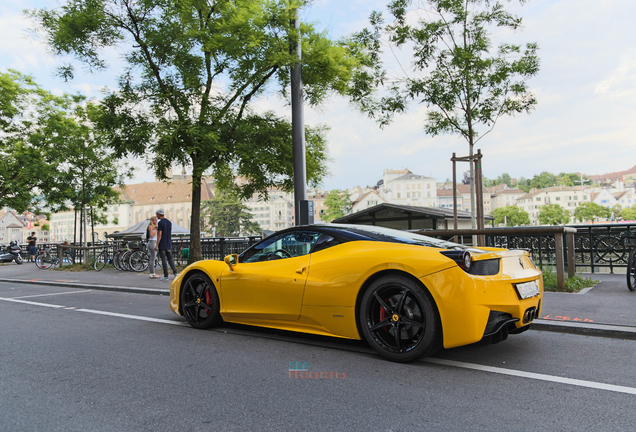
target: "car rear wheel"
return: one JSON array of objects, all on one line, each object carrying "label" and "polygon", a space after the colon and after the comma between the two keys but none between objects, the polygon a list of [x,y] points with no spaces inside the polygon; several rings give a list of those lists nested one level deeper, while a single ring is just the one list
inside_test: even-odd
[{"label": "car rear wheel", "polygon": [[441,326],[438,314],[429,293],[415,282],[404,276],[395,275],[382,277],[372,283],[363,296],[359,312],[361,329],[367,342],[383,357],[392,361],[401,362],[409,362],[436,352],[441,347]]},{"label": "car rear wheel", "polygon": [[191,326],[200,329],[206,329],[218,325],[222,322],[220,315],[220,308],[218,295],[212,282],[207,275],[200,273],[195,273],[184,281],[181,290],[181,302],[183,315]]}]

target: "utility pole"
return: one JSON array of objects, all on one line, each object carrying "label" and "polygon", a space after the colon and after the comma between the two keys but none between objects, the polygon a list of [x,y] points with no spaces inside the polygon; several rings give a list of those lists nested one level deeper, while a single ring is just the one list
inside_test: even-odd
[{"label": "utility pole", "polygon": [[298,16],[298,9],[296,9],[293,21],[294,35],[295,39],[291,48],[292,53],[296,52],[297,58],[291,69],[291,92],[292,126],[294,194],[295,208],[295,225],[307,224],[301,210],[301,201],[307,201],[306,174],[305,137],[304,126],[303,101],[302,76],[302,68],[301,63],[302,53],[300,27],[300,20]]}]

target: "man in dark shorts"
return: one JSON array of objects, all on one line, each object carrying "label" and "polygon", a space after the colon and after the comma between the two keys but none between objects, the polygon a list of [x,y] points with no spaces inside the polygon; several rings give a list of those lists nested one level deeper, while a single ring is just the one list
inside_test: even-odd
[{"label": "man in dark shorts", "polygon": [[158,225],[157,242],[154,250],[159,250],[159,256],[161,257],[164,275],[160,280],[164,281],[168,280],[168,263],[176,278],[177,274],[178,276],[177,270],[172,257],[172,247],[171,236],[172,224],[165,216],[163,208],[156,211],[157,218],[159,219]]},{"label": "man in dark shorts", "polygon": [[37,233],[33,232],[32,232],[30,236],[28,238],[27,236],[28,246],[29,261],[33,261],[35,260],[35,256],[37,253],[37,239],[35,235]]}]

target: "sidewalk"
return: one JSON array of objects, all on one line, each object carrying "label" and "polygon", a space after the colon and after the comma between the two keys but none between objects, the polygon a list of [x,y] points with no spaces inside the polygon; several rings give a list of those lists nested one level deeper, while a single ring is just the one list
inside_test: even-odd
[{"label": "sidewalk", "polygon": [[[547,292],[544,296],[541,318],[534,321],[531,329],[628,339],[636,339],[636,292],[630,292],[627,288],[624,274],[583,274],[601,282],[594,287],[577,294]],[[139,273],[118,271],[114,269],[107,269],[100,271],[74,272],[46,270],[39,269],[32,263],[26,263],[22,265],[10,264],[0,266],[0,282],[25,283],[85,289],[107,290],[158,295],[169,295],[169,288],[172,278],[168,281],[161,281],[157,279],[150,279],[147,272]]]}]

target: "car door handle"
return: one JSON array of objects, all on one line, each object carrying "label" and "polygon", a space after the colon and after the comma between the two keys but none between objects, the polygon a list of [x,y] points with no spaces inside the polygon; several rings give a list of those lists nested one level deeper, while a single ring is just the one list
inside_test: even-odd
[{"label": "car door handle", "polygon": [[306,268],[307,267],[300,269],[296,270],[296,273],[299,274],[303,274],[305,272]]}]

